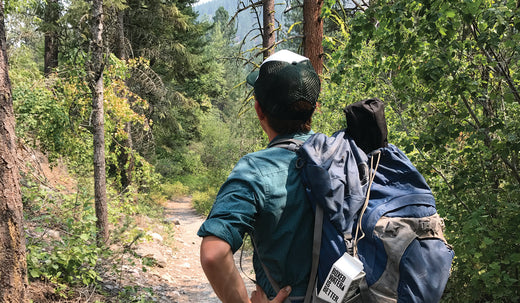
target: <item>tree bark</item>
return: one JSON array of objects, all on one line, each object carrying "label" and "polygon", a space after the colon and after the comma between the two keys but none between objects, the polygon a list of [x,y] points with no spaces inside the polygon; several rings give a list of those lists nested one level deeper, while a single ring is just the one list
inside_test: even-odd
[{"label": "tree bark", "polygon": [[304,56],[308,57],[311,63],[319,75],[321,75],[323,70],[323,48],[322,44],[323,34],[323,21],[320,15],[323,2],[322,0],[304,0],[303,13],[304,24],[303,25],[304,36],[303,40],[304,48]]},{"label": "tree bark", "polygon": [[104,49],[103,44],[103,0],[93,0],[92,5],[92,19],[91,30],[92,38],[90,45],[91,60],[88,66],[89,85],[92,95],[92,124],[93,128],[94,168],[95,212],[96,211],[98,235],[97,236],[98,244],[106,243],[109,236],[108,228],[107,201],[106,191],[105,152],[104,117],[104,112],[103,103],[104,99],[103,90],[104,89],[103,80],[104,63],[103,58]]},{"label": "tree bark", "polygon": [[26,302],[27,275],[24,232],[23,227],[23,208],[19,180],[19,174],[16,162],[16,147],[15,126],[10,79],[8,75],[8,63],[6,51],[6,42],[3,1],[0,1],[0,124],[0,266],[0,302],[11,303]]},{"label": "tree bark", "polygon": [[128,57],[125,46],[124,22],[124,20],[125,10],[120,10],[118,9],[116,13],[117,14],[116,31],[115,36],[116,34],[115,41],[114,52],[117,57],[122,60],[126,60]]},{"label": "tree bark", "polygon": [[122,142],[123,146],[127,148],[123,148],[119,160],[121,167],[121,185],[123,190],[127,189],[132,183],[132,174],[135,162],[134,156],[132,152],[133,148],[132,131],[132,123],[128,121],[125,125],[125,131],[129,137]]},{"label": "tree bark", "polygon": [[46,29],[44,36],[44,73],[47,77],[58,65],[58,56],[59,52],[58,45],[58,30],[59,8],[58,0],[48,0],[45,8],[44,19]]},{"label": "tree bark", "polygon": [[275,52],[275,43],[276,39],[275,30],[275,19],[274,0],[262,0],[263,6],[263,30],[262,34],[263,50],[263,58],[265,59]]}]

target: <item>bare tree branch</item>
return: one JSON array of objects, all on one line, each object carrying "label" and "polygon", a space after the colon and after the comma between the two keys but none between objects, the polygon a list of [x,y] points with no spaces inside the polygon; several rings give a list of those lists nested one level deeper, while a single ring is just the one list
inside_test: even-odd
[{"label": "bare tree branch", "polygon": [[[358,9],[364,12],[365,10],[365,9],[362,5],[358,3],[359,2],[355,0],[351,0],[356,6]],[[363,0],[363,2],[366,6],[366,2],[365,4]]]},{"label": "bare tree branch", "polygon": [[[508,66],[504,66],[505,61],[500,59],[496,52],[490,47],[486,48],[482,43],[478,43],[479,47],[486,57],[490,63],[496,62],[498,69],[498,73],[503,76],[507,84],[514,96],[516,101],[520,104],[520,94],[518,90],[515,85],[515,84],[510,75]],[[480,33],[476,24],[472,24],[471,27],[472,33],[475,41],[479,41],[478,40]]]},{"label": "bare tree branch", "polygon": [[228,25],[232,23],[238,15],[240,13],[249,9],[254,9],[262,5],[262,1],[258,1],[245,6],[245,5],[241,8],[240,9],[240,4],[243,4],[243,2],[240,2],[238,8],[237,6],[237,10],[230,19],[230,20],[228,23]]}]

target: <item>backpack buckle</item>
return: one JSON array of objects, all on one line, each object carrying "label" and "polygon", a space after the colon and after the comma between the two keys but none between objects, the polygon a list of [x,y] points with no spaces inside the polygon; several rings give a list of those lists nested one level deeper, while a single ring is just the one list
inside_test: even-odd
[{"label": "backpack buckle", "polygon": [[419,220],[419,226],[420,230],[424,231],[428,231],[433,229],[430,220]]},{"label": "backpack buckle", "polygon": [[305,163],[305,161],[302,157],[298,157],[296,160],[295,167],[298,169],[304,168],[303,167]]}]

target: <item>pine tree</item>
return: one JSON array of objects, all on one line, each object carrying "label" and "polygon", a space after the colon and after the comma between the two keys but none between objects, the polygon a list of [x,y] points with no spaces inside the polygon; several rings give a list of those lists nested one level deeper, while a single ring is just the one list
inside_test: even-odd
[{"label": "pine tree", "polygon": [[8,67],[3,2],[0,0],[0,265],[0,302],[11,303],[26,302],[27,275],[25,245],[23,225],[22,202],[19,181],[19,175],[16,160],[16,146],[15,127],[10,79],[8,73]]}]

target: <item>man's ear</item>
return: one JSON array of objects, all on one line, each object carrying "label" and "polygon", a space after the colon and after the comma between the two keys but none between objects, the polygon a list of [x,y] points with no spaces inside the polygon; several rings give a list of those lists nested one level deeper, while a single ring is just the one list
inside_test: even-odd
[{"label": "man's ear", "polygon": [[259,120],[264,120],[266,118],[258,101],[255,98],[255,102],[254,107],[257,114]]}]

